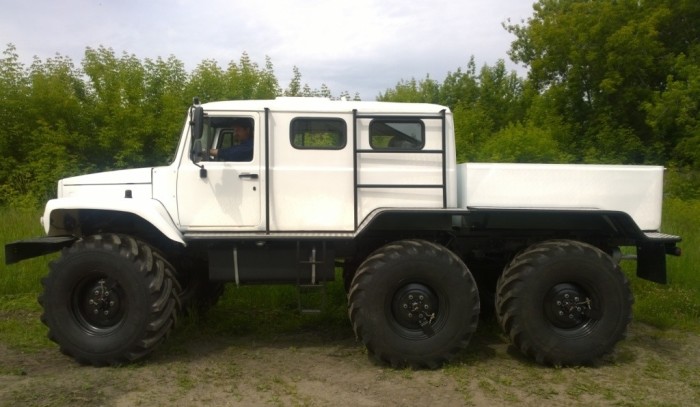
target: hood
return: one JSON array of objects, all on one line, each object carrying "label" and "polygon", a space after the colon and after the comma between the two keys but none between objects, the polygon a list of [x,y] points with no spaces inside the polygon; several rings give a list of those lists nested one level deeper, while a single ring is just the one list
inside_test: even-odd
[{"label": "hood", "polygon": [[62,198],[84,196],[99,199],[110,199],[128,197],[151,198],[152,168],[139,168],[89,174],[62,179],[58,183],[58,197]]},{"label": "hood", "polygon": [[63,179],[61,181],[64,186],[83,185],[113,185],[136,184],[148,184],[152,182],[152,168],[140,168],[138,169],[129,169],[105,172],[82,175]]}]

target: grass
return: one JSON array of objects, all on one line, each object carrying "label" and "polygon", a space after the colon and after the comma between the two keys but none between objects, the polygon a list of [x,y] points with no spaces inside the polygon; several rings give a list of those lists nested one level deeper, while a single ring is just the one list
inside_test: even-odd
[{"label": "grass", "polygon": [[31,352],[40,350],[49,347],[51,343],[46,336],[46,329],[39,319],[41,310],[34,293],[24,293],[22,294],[3,295],[0,299],[0,343],[8,344],[19,350]]},{"label": "grass", "polygon": [[[5,253],[4,248],[0,252],[0,296],[11,294],[38,293],[41,287],[40,280],[46,273],[48,269],[48,261],[56,255],[40,257],[28,260],[9,266],[5,266]],[[0,222],[3,226],[0,230],[0,241],[3,245],[18,240],[45,235],[39,222],[40,212],[35,210],[7,209],[0,209]]]},{"label": "grass", "polygon": [[664,203],[662,232],[681,236],[683,240],[680,245],[683,254],[679,257],[667,256],[667,265],[668,285],[660,285],[636,278],[634,274],[635,263],[625,264],[625,270],[629,277],[635,297],[635,319],[662,328],[678,327],[700,332],[700,273],[697,266],[700,262],[700,200],[682,200],[675,198],[667,198]]}]

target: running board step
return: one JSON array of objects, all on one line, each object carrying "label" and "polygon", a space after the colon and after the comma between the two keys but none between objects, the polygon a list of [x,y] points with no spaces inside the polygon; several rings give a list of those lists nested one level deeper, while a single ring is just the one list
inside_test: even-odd
[{"label": "running board step", "polygon": [[[298,309],[301,314],[320,314],[322,309],[326,302],[326,288],[325,284],[297,284],[298,292]],[[309,303],[313,303],[314,307],[310,307]]]}]

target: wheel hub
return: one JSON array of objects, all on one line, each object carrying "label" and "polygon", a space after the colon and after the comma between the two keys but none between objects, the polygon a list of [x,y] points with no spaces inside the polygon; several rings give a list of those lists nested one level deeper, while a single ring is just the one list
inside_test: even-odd
[{"label": "wheel hub", "polygon": [[393,301],[393,312],[397,322],[405,328],[416,329],[423,329],[427,334],[431,334],[430,325],[436,317],[438,309],[438,299],[431,289],[425,285],[413,283],[405,286],[398,290],[395,295]]},{"label": "wheel hub", "polygon": [[107,279],[101,278],[92,284],[88,284],[85,289],[80,306],[80,312],[85,321],[90,325],[97,328],[105,328],[112,327],[120,320],[122,312],[122,302],[119,294],[115,287],[110,288],[107,284]]},{"label": "wheel hub", "polygon": [[560,328],[573,328],[584,324],[591,319],[591,300],[583,289],[575,285],[568,283],[561,283],[551,288],[548,294],[545,303],[545,311],[550,321],[556,326]]}]

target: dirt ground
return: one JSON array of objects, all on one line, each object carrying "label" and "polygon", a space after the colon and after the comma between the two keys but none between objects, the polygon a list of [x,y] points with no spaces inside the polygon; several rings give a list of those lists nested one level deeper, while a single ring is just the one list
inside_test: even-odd
[{"label": "dirt ground", "polygon": [[0,344],[0,406],[102,406],[191,406],[195,405],[234,406],[278,405],[283,406],[357,406],[568,405],[696,405],[700,399],[700,336],[680,331],[661,331],[639,323],[633,323],[627,340],[622,342],[613,356],[597,366],[577,368],[555,368],[538,366],[520,356],[490,324],[475,335],[469,348],[452,363],[435,371],[396,370],[376,365],[369,360],[362,345],[350,333],[330,337],[321,332],[309,331],[264,339],[246,336],[233,338],[223,335],[175,334],[146,361],[129,366],[100,368],[80,366],[53,348],[34,353],[23,353]]}]

